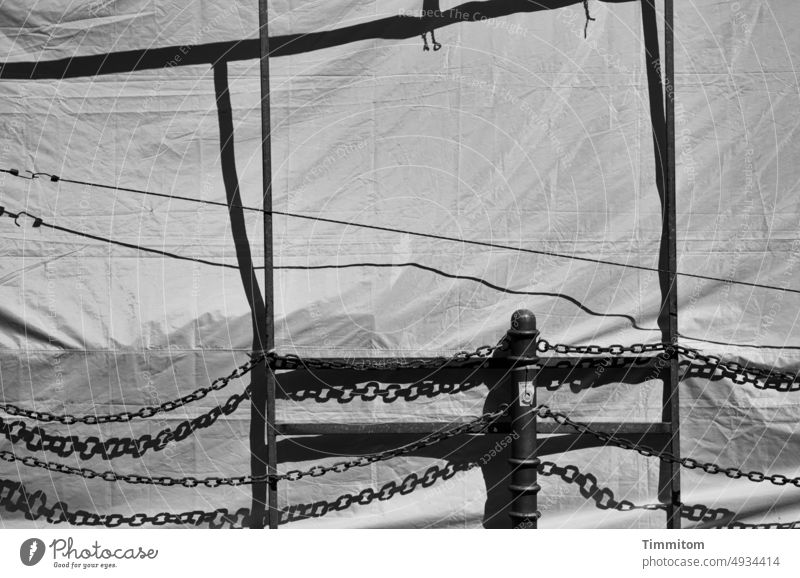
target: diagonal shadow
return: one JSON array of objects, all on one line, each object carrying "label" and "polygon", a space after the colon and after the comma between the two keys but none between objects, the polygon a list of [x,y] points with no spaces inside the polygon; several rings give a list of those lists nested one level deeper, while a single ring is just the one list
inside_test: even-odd
[{"label": "diagonal shadow", "polygon": [[[270,38],[271,56],[278,57],[310,52],[370,39],[401,40],[415,37],[432,30],[464,22],[480,22],[514,14],[551,10],[582,3],[583,0],[486,0],[468,2],[441,12],[441,16],[435,18],[398,15],[331,30],[274,36]],[[0,79],[59,79],[131,72],[143,70],[216,63],[223,61],[258,59],[260,55],[259,39],[242,40],[191,45],[182,45],[81,56],[48,61],[44,60],[0,63]],[[601,0],[607,3],[622,3],[636,0]]]},{"label": "diagonal shadow", "polygon": [[[449,462],[445,465],[433,465],[420,474],[412,472],[398,482],[390,481],[375,489],[368,487],[352,493],[342,494],[332,501],[320,500],[315,502],[290,504],[281,509],[280,525],[304,520],[320,518],[334,512],[340,512],[356,506],[366,506],[377,501],[385,502],[399,495],[408,495],[420,488],[430,488],[436,484],[450,479],[459,473],[486,466],[489,462],[466,458]],[[71,519],[74,525],[104,525],[96,523],[81,524],[97,515],[80,509],[74,509],[62,500],[48,507],[49,498],[43,490],[31,491],[20,481],[0,479],[0,508],[9,513],[21,513],[26,520],[36,521],[41,520],[55,525]],[[581,496],[590,501],[600,510],[616,510],[622,512],[637,510],[665,510],[664,504],[636,505],[627,500],[618,500],[610,488],[599,485],[598,478],[592,473],[585,473],[572,464],[560,466],[550,461],[543,461],[539,468],[539,476],[556,477],[565,483],[577,486]],[[251,508],[239,508],[235,512],[223,507],[211,512],[193,511],[189,525],[213,528],[251,528],[252,520]],[[725,508],[710,508],[702,504],[684,505],[680,506],[682,519],[700,523],[699,527],[714,528],[731,526],[742,527],[751,526],[736,521],[736,513]],[[504,464],[507,456],[501,451],[493,459]],[[479,450],[486,450],[490,443],[480,445]],[[264,516],[261,510],[257,515]],[[474,458],[474,451],[469,454]]]},{"label": "diagonal shadow", "polygon": [[[446,481],[458,473],[476,468],[479,464],[475,462],[461,462],[456,464],[450,463],[443,467],[438,465],[428,468],[423,475],[412,473],[405,477],[400,483],[392,481],[384,484],[376,490],[367,487],[359,492],[343,494],[335,500],[293,504],[282,509],[281,524],[323,517],[329,513],[343,510],[356,505],[369,505],[377,500],[387,501],[398,495],[407,495],[420,487],[430,487],[440,481]],[[618,500],[612,489],[600,485],[596,476],[588,472],[584,473],[575,465],[560,466],[550,461],[543,461],[538,469],[539,475],[545,477],[556,477],[564,483],[577,486],[581,496],[593,503],[598,510],[615,510],[620,512],[639,511],[664,511],[667,507],[662,503],[637,505],[628,500]],[[733,523],[745,527],[742,523],[735,522],[736,513],[726,508],[711,508],[702,504],[682,504],[680,510],[682,519],[699,523],[697,528],[721,528]]]},{"label": "diagonal shadow", "polygon": [[[251,311],[254,351],[263,351],[267,335],[261,335],[262,327],[261,320],[266,319],[267,312],[256,274],[248,237],[235,161],[233,117],[226,60],[214,64],[214,83],[219,126],[221,167],[238,267],[246,298]],[[250,427],[251,471],[253,476],[263,476],[268,472],[268,453],[265,438],[266,426],[266,413],[267,369],[266,364],[259,364],[251,371],[251,420]],[[253,498],[252,506],[257,520],[263,519],[263,514],[267,500],[267,483],[259,483],[252,486]]]}]

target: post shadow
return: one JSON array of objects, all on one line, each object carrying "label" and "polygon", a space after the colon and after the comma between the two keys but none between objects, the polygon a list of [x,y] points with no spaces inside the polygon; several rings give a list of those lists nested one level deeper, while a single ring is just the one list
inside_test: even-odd
[{"label": "post shadow", "polygon": [[[213,70],[220,139],[220,161],[238,267],[245,295],[250,308],[253,333],[252,351],[265,351],[266,335],[262,335],[263,320],[267,314],[264,299],[260,289],[251,253],[235,161],[233,116],[229,88],[227,62],[223,60],[214,64]],[[251,372],[251,408],[250,439],[252,476],[264,476],[268,470],[268,449],[265,437],[266,428],[267,380],[267,365],[261,362]],[[268,484],[264,483],[253,484],[252,512],[254,520],[264,520],[267,501]]]}]

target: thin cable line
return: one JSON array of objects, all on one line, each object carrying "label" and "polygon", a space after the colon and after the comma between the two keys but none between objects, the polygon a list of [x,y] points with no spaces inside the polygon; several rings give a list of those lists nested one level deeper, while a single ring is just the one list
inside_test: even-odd
[{"label": "thin cable line", "polygon": [[[624,263],[589,257],[585,257],[495,243],[465,239],[434,234],[399,229],[322,217],[275,210],[268,210],[242,205],[233,205],[232,208],[308,220],[394,233],[477,246],[515,251],[522,253],[540,255],[658,273],[674,274],[679,276],[736,285],[800,294],[800,289],[789,288],[752,282],[735,280],[678,271],[673,272],[655,267]],[[49,173],[27,171],[30,177],[22,176],[17,169],[0,169],[0,172],[31,180],[39,178],[40,175],[49,177],[52,182],[64,182],[112,190],[179,200],[208,205],[230,207],[226,203],[192,198],[112,185],[63,178]]]},{"label": "thin cable line", "polygon": [[734,347],[742,347],[762,349],[777,349],[800,350],[800,346],[796,345],[763,345],[747,344],[731,342],[713,340],[702,338],[694,337],[680,333],[678,333],[678,336],[685,339],[719,345]]},{"label": "thin cable line", "polygon": [[504,287],[474,276],[449,273],[439,269],[414,262],[391,263],[356,262],[358,263],[315,265],[278,266],[274,269],[293,270],[307,270],[342,269],[362,267],[379,268],[409,267],[427,271],[446,278],[471,281],[480,284],[498,292],[513,295],[524,295],[560,298],[570,302],[584,312],[594,316],[621,318],[629,322],[634,329],[645,331],[659,331],[659,328],[648,328],[639,326],[633,317],[622,313],[604,313],[594,311],[573,297],[562,293],[519,290]]},{"label": "thin cable line", "polygon": [[[504,294],[538,296],[560,298],[570,302],[584,312],[594,316],[624,319],[629,322],[632,328],[641,331],[658,331],[657,328],[640,327],[633,316],[621,313],[606,313],[594,311],[575,298],[563,293],[535,291],[517,290],[495,284],[475,276],[450,273],[433,267],[414,262],[390,263],[357,262],[359,263],[315,265],[291,265],[274,266],[273,269],[288,270],[308,270],[341,269],[364,267],[381,268],[409,267],[427,271],[446,278],[472,281]],[[0,206],[0,215],[8,216],[16,222],[24,214],[34,219],[33,228],[44,227],[85,238],[180,260],[195,262],[206,265],[234,269],[239,267],[235,265],[186,256],[148,247],[116,240],[48,223],[26,212],[13,213]],[[678,334],[681,338],[720,345],[765,349],[795,349],[800,350],[800,346],[757,345],[717,341]],[[263,269],[262,265],[254,269]]]},{"label": "thin cable line", "polygon": [[[289,270],[313,270],[357,268],[361,267],[382,268],[407,267],[420,269],[447,278],[472,281],[499,292],[514,295],[530,295],[552,297],[565,299],[586,313],[596,316],[621,318],[631,323],[634,328],[646,331],[657,331],[657,328],[649,329],[640,327],[633,317],[619,313],[604,313],[593,311],[571,296],[559,293],[517,290],[495,284],[478,277],[449,273],[439,269],[414,262],[398,263],[382,263],[360,262],[356,263],[317,265],[292,265],[274,266],[274,269]],[[157,254],[167,257],[195,262],[213,266],[238,269],[236,265],[217,262],[181,255],[112,239],[45,222],[40,218],[29,215],[34,219],[34,227],[44,227],[70,234],[110,244]],[[3,210],[0,215],[4,214],[15,221],[26,212],[14,213]]]},{"label": "thin cable line", "polygon": [[212,266],[236,269],[239,268],[235,265],[210,261],[203,259],[181,255],[161,250],[116,240],[72,229],[49,223],[38,217],[35,217],[26,212],[13,213],[5,210],[5,207],[0,206],[0,214],[13,219],[16,224],[18,219],[23,215],[31,216],[34,220],[33,227],[36,228],[43,227],[85,238],[103,242],[108,244],[120,246],[145,252],[152,253],[180,260],[190,261]]}]

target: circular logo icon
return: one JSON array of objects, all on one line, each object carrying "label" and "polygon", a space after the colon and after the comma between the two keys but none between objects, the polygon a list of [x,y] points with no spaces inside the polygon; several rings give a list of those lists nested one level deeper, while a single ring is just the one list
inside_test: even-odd
[{"label": "circular logo icon", "polygon": [[37,538],[32,538],[24,541],[20,548],[20,558],[23,564],[27,566],[33,566],[40,562],[45,553],[45,545],[43,541]]}]

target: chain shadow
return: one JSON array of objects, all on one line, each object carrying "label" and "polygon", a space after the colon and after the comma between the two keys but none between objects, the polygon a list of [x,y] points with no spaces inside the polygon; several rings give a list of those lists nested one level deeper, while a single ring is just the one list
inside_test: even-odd
[{"label": "chain shadow", "polygon": [[[506,463],[508,448],[504,447],[493,455],[489,451],[500,446],[485,438],[474,438],[483,441],[468,452],[461,452],[457,458],[452,453],[446,465],[437,464],[427,468],[423,474],[411,473],[398,482],[389,481],[376,490],[368,487],[354,493],[343,494],[331,501],[321,500],[315,502],[292,504],[281,508],[279,525],[323,517],[333,512],[339,512],[358,505],[366,506],[376,501],[387,501],[398,495],[407,495],[420,488],[429,488],[440,482],[447,481],[457,474],[480,467],[486,470],[490,464],[499,471],[491,477],[497,482],[494,487],[504,490],[510,472]],[[22,513],[25,519],[34,521],[44,519],[49,523],[56,524],[70,518],[74,519],[72,525],[104,525],[96,523],[81,523],[94,515],[82,510],[73,510],[63,500],[48,508],[48,496],[42,490],[31,492],[19,481],[0,479],[0,508],[9,513]],[[575,465],[560,466],[551,461],[543,460],[539,467],[539,475],[546,477],[555,477],[567,484],[578,486],[580,495],[593,503],[597,509],[624,512],[638,510],[649,511],[666,509],[664,504],[637,505],[628,500],[617,500],[613,490],[599,484],[597,476],[588,472],[584,473]],[[701,504],[685,505],[681,505],[681,517],[686,520],[699,523],[698,528],[753,527],[760,526],[738,522],[736,513],[726,508],[711,508]],[[212,512],[194,512],[194,521],[187,525],[204,526],[213,529],[250,527],[252,520],[251,509],[242,507],[232,512],[223,507]],[[500,491],[501,507],[486,507],[484,528],[508,528],[508,524],[496,523],[507,518],[503,502],[507,503],[510,496],[507,491]],[[543,443],[541,455],[557,453],[568,443],[571,450],[593,445],[560,440],[556,443]],[[264,513],[258,512],[263,523]],[[430,456],[435,452],[424,452]]]},{"label": "chain shadow", "polygon": [[[323,517],[332,511],[341,511],[355,505],[368,505],[377,500],[386,501],[397,495],[407,495],[419,487],[430,487],[440,481],[446,481],[458,473],[480,467],[478,462],[462,462],[460,463],[449,463],[444,467],[436,465],[428,468],[422,476],[413,473],[408,475],[399,483],[393,481],[385,484],[378,490],[367,488],[355,494],[344,494],[335,500],[328,502],[323,500],[312,503],[293,504],[281,510],[281,524]],[[628,500],[618,500],[610,488],[599,485],[598,479],[594,474],[581,472],[577,466],[571,464],[562,467],[550,461],[543,461],[539,468],[539,476],[556,477],[567,484],[577,485],[581,496],[593,502],[596,508],[603,510],[614,510],[622,512],[639,510],[644,511],[666,511],[666,506],[660,503],[654,504],[637,505]],[[713,508],[700,504],[691,505],[683,504],[680,509],[682,519],[693,522],[698,522],[697,529],[726,527],[731,524],[742,526],[741,522],[735,522],[736,513],[726,508]],[[508,525],[489,525],[484,519],[484,527],[500,528]]]},{"label": "chain shadow", "polygon": [[[371,371],[366,380],[364,372],[337,370],[293,370],[278,375],[279,397],[295,401],[309,400],[347,404],[356,399],[371,401],[379,398],[386,403],[393,403],[400,399],[412,401],[421,397],[430,398],[445,394],[463,393],[478,386],[486,386],[488,390],[482,409],[483,413],[494,412],[504,404],[513,402],[504,370],[473,370],[465,381],[463,370],[406,370],[404,384],[391,383],[397,374],[390,371]],[[483,524],[487,528],[510,528],[508,513],[510,494],[507,488],[511,476],[506,456],[498,460],[493,456],[510,445],[510,436],[500,437],[463,435],[413,452],[410,456],[441,460],[456,472],[480,466],[486,489]],[[280,462],[312,462],[337,456],[348,456],[375,453],[417,441],[420,436],[413,434],[375,434],[368,436],[345,434],[327,434],[301,440],[281,439],[278,454]],[[580,367],[564,366],[565,361],[539,369],[537,380],[543,388],[551,390],[569,386],[572,390],[620,383],[639,384],[654,379],[651,359],[621,368],[617,358],[591,360]],[[564,435],[549,437],[540,441],[539,455],[562,454],[568,451],[603,446],[600,441],[589,436]],[[335,501],[291,506],[288,514],[303,519],[324,515],[345,503],[349,506],[354,498],[347,493]],[[641,436],[626,436],[635,441],[643,441],[654,447],[663,447],[664,436],[652,436],[656,443]],[[398,491],[393,484],[378,491],[379,499],[388,499]],[[363,505],[370,496],[368,492],[355,500]],[[412,483],[407,477],[398,487],[405,489]],[[425,476],[437,476],[434,467]]]},{"label": "chain shadow", "polygon": [[[481,387],[492,388],[489,384],[499,383],[507,377],[508,373],[500,369],[472,369],[465,375],[465,369],[444,369],[435,370],[404,369],[402,382],[397,381],[397,372],[375,370],[368,373],[344,370],[309,370],[305,369],[289,370],[278,374],[277,394],[279,399],[299,402],[312,400],[316,402],[346,404],[355,400],[372,401],[379,399],[384,403],[390,404],[399,401],[412,401],[422,398],[430,399],[443,395],[463,393]],[[652,359],[643,357],[633,362],[611,357],[584,360],[579,364],[565,360],[541,368],[535,374],[539,388],[554,391],[567,386],[574,392],[616,384],[636,385],[646,383],[660,376],[660,370],[653,367]]]},{"label": "chain shadow", "polygon": [[[464,434],[406,454],[410,457],[423,458],[445,462],[445,466],[431,466],[422,477],[415,473],[408,476],[400,483],[390,482],[376,492],[365,490],[367,498],[347,494],[332,502],[319,501],[312,504],[292,505],[286,511],[290,521],[321,516],[341,508],[343,499],[347,508],[357,503],[365,505],[377,499],[389,499],[399,493],[409,493],[425,479],[429,484],[441,478],[447,479],[459,472],[480,467],[486,489],[483,523],[485,528],[510,528],[508,513],[510,497],[508,487],[511,471],[508,463],[511,435],[472,435]],[[316,462],[336,456],[347,457],[373,453],[411,443],[420,439],[417,434],[379,434],[367,436],[344,434],[304,437],[301,444],[286,438],[278,442],[280,462]],[[540,440],[538,456],[563,455],[569,451],[606,446],[594,437],[583,435],[555,435]],[[647,444],[656,448],[665,446],[665,436],[620,435],[620,437]],[[592,491],[588,497],[598,492]]]}]

